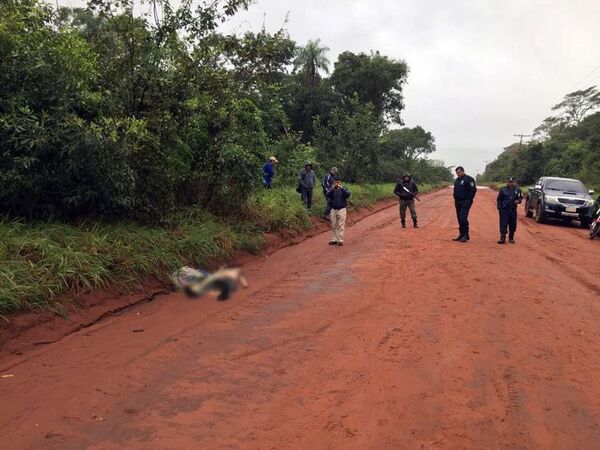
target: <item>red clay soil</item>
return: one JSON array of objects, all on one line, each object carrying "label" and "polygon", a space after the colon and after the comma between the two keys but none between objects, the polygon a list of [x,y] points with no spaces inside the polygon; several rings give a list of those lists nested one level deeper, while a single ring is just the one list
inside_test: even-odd
[{"label": "red clay soil", "polygon": [[[138,287],[128,292],[116,285],[76,295],[68,294],[64,295],[61,302],[65,313],[62,317],[49,311],[24,313],[11,317],[9,322],[0,319],[0,359],[9,354],[21,355],[37,346],[55,342],[70,334],[93,325],[111,315],[117,314],[133,306],[151,301],[162,295],[169,294],[172,290],[171,286],[151,277],[139,281]],[[208,269],[216,269],[223,265],[241,266],[269,255],[287,246],[296,245],[309,238],[325,232],[330,228],[328,223],[317,217],[311,217],[311,229],[299,234],[277,233],[265,235],[266,244],[260,256],[247,252],[240,252],[228,260],[216,260],[209,263]],[[387,199],[368,207],[360,207],[353,210],[347,223],[351,225],[377,212],[396,204],[397,200]]]},{"label": "red clay soil", "polygon": [[472,241],[466,244],[450,242],[456,229],[450,189],[425,196],[419,206],[421,229],[399,229],[396,207],[383,210],[348,228],[345,247],[328,247],[328,234],[319,235],[244,266],[251,287],[224,304],[208,298],[193,302],[179,295],[162,296],[22,355],[11,355],[0,360],[0,435],[3,449],[311,449],[488,448],[593,449],[600,443],[600,241],[588,241],[585,230],[556,224],[540,225],[520,215],[516,245],[497,246],[497,217],[494,192],[481,190],[472,211]]}]

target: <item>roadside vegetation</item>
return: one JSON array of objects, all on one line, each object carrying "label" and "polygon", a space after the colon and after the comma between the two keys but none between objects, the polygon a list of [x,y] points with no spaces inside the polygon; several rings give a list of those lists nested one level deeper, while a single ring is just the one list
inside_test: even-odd
[{"label": "roadside vegetation", "polygon": [[[202,265],[241,250],[258,251],[265,232],[298,233],[311,225],[294,189],[298,172],[309,159],[316,169],[319,181],[332,166],[336,166],[345,184],[351,183],[351,205],[367,205],[391,195],[392,183],[408,171],[420,185],[450,182],[453,177],[442,161],[428,159],[436,148],[433,134],[419,126],[405,127],[401,117],[404,106],[403,89],[409,74],[408,62],[380,54],[344,52],[331,64],[326,46],[318,40],[297,44],[285,30],[225,34],[222,24],[255,2],[248,0],[217,0],[209,2],[90,0],[84,8],[56,8],[56,3],[39,0],[7,0],[0,3],[0,245],[0,312],[57,307],[56,300],[64,292],[87,290],[114,282],[132,284],[148,275],[162,278],[181,263]],[[262,164],[273,154],[280,161],[272,192],[262,190]],[[318,185],[315,194],[315,215],[325,209]]]},{"label": "roadside vegetation", "polygon": [[[172,218],[169,224],[161,226],[145,226],[132,222],[104,223],[100,222],[69,224],[53,221],[29,223],[19,220],[0,220],[0,313],[8,314],[21,310],[45,309],[60,312],[62,307],[58,300],[64,299],[66,293],[74,294],[115,283],[124,286],[135,287],[149,275],[166,282],[173,270],[187,263],[203,267],[211,261],[225,259],[242,250],[259,252],[264,243],[264,232],[284,231],[295,235],[310,228],[311,222],[309,214],[299,201],[299,197],[293,188],[284,187],[256,192],[249,200],[242,220],[228,221],[201,210],[191,209]],[[348,185],[352,193],[351,208],[367,207],[380,200],[393,197],[393,184],[374,185]],[[313,214],[318,215],[325,207],[322,197],[316,193]],[[432,190],[432,185],[422,185],[422,192]]]},{"label": "roadside vegetation", "polygon": [[534,130],[532,141],[521,146],[517,143],[508,147],[492,162],[486,168],[485,172],[477,178],[480,183],[501,182],[509,176],[515,176],[522,186],[533,185],[541,176],[552,176],[578,179],[585,183],[589,189],[594,189],[598,194],[600,187],[600,93],[596,86],[570,93],[559,103],[552,108],[554,115],[546,118],[540,126]]}]

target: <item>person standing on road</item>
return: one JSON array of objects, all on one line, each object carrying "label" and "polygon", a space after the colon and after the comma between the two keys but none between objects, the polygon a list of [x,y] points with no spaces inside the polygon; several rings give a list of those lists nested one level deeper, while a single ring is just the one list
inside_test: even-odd
[{"label": "person standing on road", "polygon": [[275,175],[275,166],[279,161],[273,156],[271,156],[268,161],[264,164],[263,169],[263,184],[266,189],[272,189],[272,180]]},{"label": "person standing on road", "polygon": [[415,200],[417,197],[418,191],[418,187],[412,180],[411,175],[407,174],[402,177],[402,181],[397,184],[394,190],[394,194],[399,197],[400,202],[399,206],[401,223],[402,228],[406,228],[406,209],[409,208],[414,228],[418,228],[415,204]]},{"label": "person standing on road", "polygon": [[313,190],[316,184],[316,175],[311,162],[307,161],[304,168],[300,171],[298,176],[300,192],[302,197],[302,201],[308,209],[312,209]]},{"label": "person standing on road", "polygon": [[515,243],[514,238],[517,226],[517,205],[521,203],[523,197],[520,189],[516,184],[514,177],[509,177],[506,186],[500,190],[497,199],[497,208],[499,212],[500,234],[500,239],[498,240],[498,244],[505,244],[506,240],[507,228],[508,230],[510,243]]},{"label": "person standing on road", "polygon": [[327,198],[327,192],[333,187],[335,179],[337,178],[338,170],[336,167],[332,167],[330,171],[324,178],[322,183],[323,191],[324,197],[325,195],[326,207],[323,216],[325,219],[329,220],[329,216],[331,211],[331,206]]},{"label": "person standing on road", "polygon": [[335,245],[342,246],[344,238],[345,225],[347,214],[347,200],[351,195],[349,191],[341,185],[341,180],[336,177],[333,186],[327,191],[326,196],[331,208],[330,217],[331,219],[332,235],[329,245]]},{"label": "person standing on road", "polygon": [[465,243],[470,240],[469,229],[468,215],[477,191],[475,180],[470,176],[466,174],[464,169],[462,166],[458,166],[455,170],[457,177],[454,184],[454,196],[457,219],[459,227],[459,235],[452,240]]}]

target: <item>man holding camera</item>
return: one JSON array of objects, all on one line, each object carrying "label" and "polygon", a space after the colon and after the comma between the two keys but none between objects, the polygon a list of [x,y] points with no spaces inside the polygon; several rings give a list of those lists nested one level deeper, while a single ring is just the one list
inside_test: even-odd
[{"label": "man holding camera", "polygon": [[338,176],[338,170],[335,166],[329,170],[331,171],[324,177],[322,184],[323,189],[323,193],[325,197],[326,204],[326,208],[323,215],[324,219],[329,220],[330,210],[331,212],[331,207],[329,204],[327,197],[327,193],[333,186],[335,181]]},{"label": "man holding camera", "polygon": [[343,244],[345,225],[347,214],[347,200],[351,194],[347,189],[343,187],[339,178],[336,178],[331,188],[327,191],[326,196],[331,208],[330,216],[332,231],[332,237],[328,245],[333,245],[342,246]]}]

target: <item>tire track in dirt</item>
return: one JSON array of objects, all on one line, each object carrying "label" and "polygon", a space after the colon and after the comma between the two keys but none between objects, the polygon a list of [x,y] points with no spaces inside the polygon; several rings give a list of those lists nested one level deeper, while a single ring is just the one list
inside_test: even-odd
[{"label": "tire track in dirt", "polygon": [[[326,233],[247,265],[246,272],[253,285],[229,302],[189,301],[175,294],[141,306],[44,348],[26,363],[11,369],[14,377],[0,382],[0,431],[8,448],[91,448],[100,449],[209,448],[213,449],[398,448],[592,448],[600,439],[598,424],[600,420],[600,332],[597,326],[600,310],[596,293],[549,257],[562,261],[591,284],[600,264],[600,254],[588,253],[586,264],[564,250],[556,257],[549,247],[554,242],[569,244],[573,231],[542,227],[544,234],[530,236],[521,222],[517,245],[498,247],[494,192],[480,191],[472,212],[472,241],[466,245],[449,241],[457,231],[450,189],[425,196],[418,206],[421,229],[400,229],[396,207],[379,212],[349,228],[345,247],[330,248]],[[583,240],[575,240],[575,249],[584,251]],[[133,328],[144,328],[144,333],[130,333]]]}]

